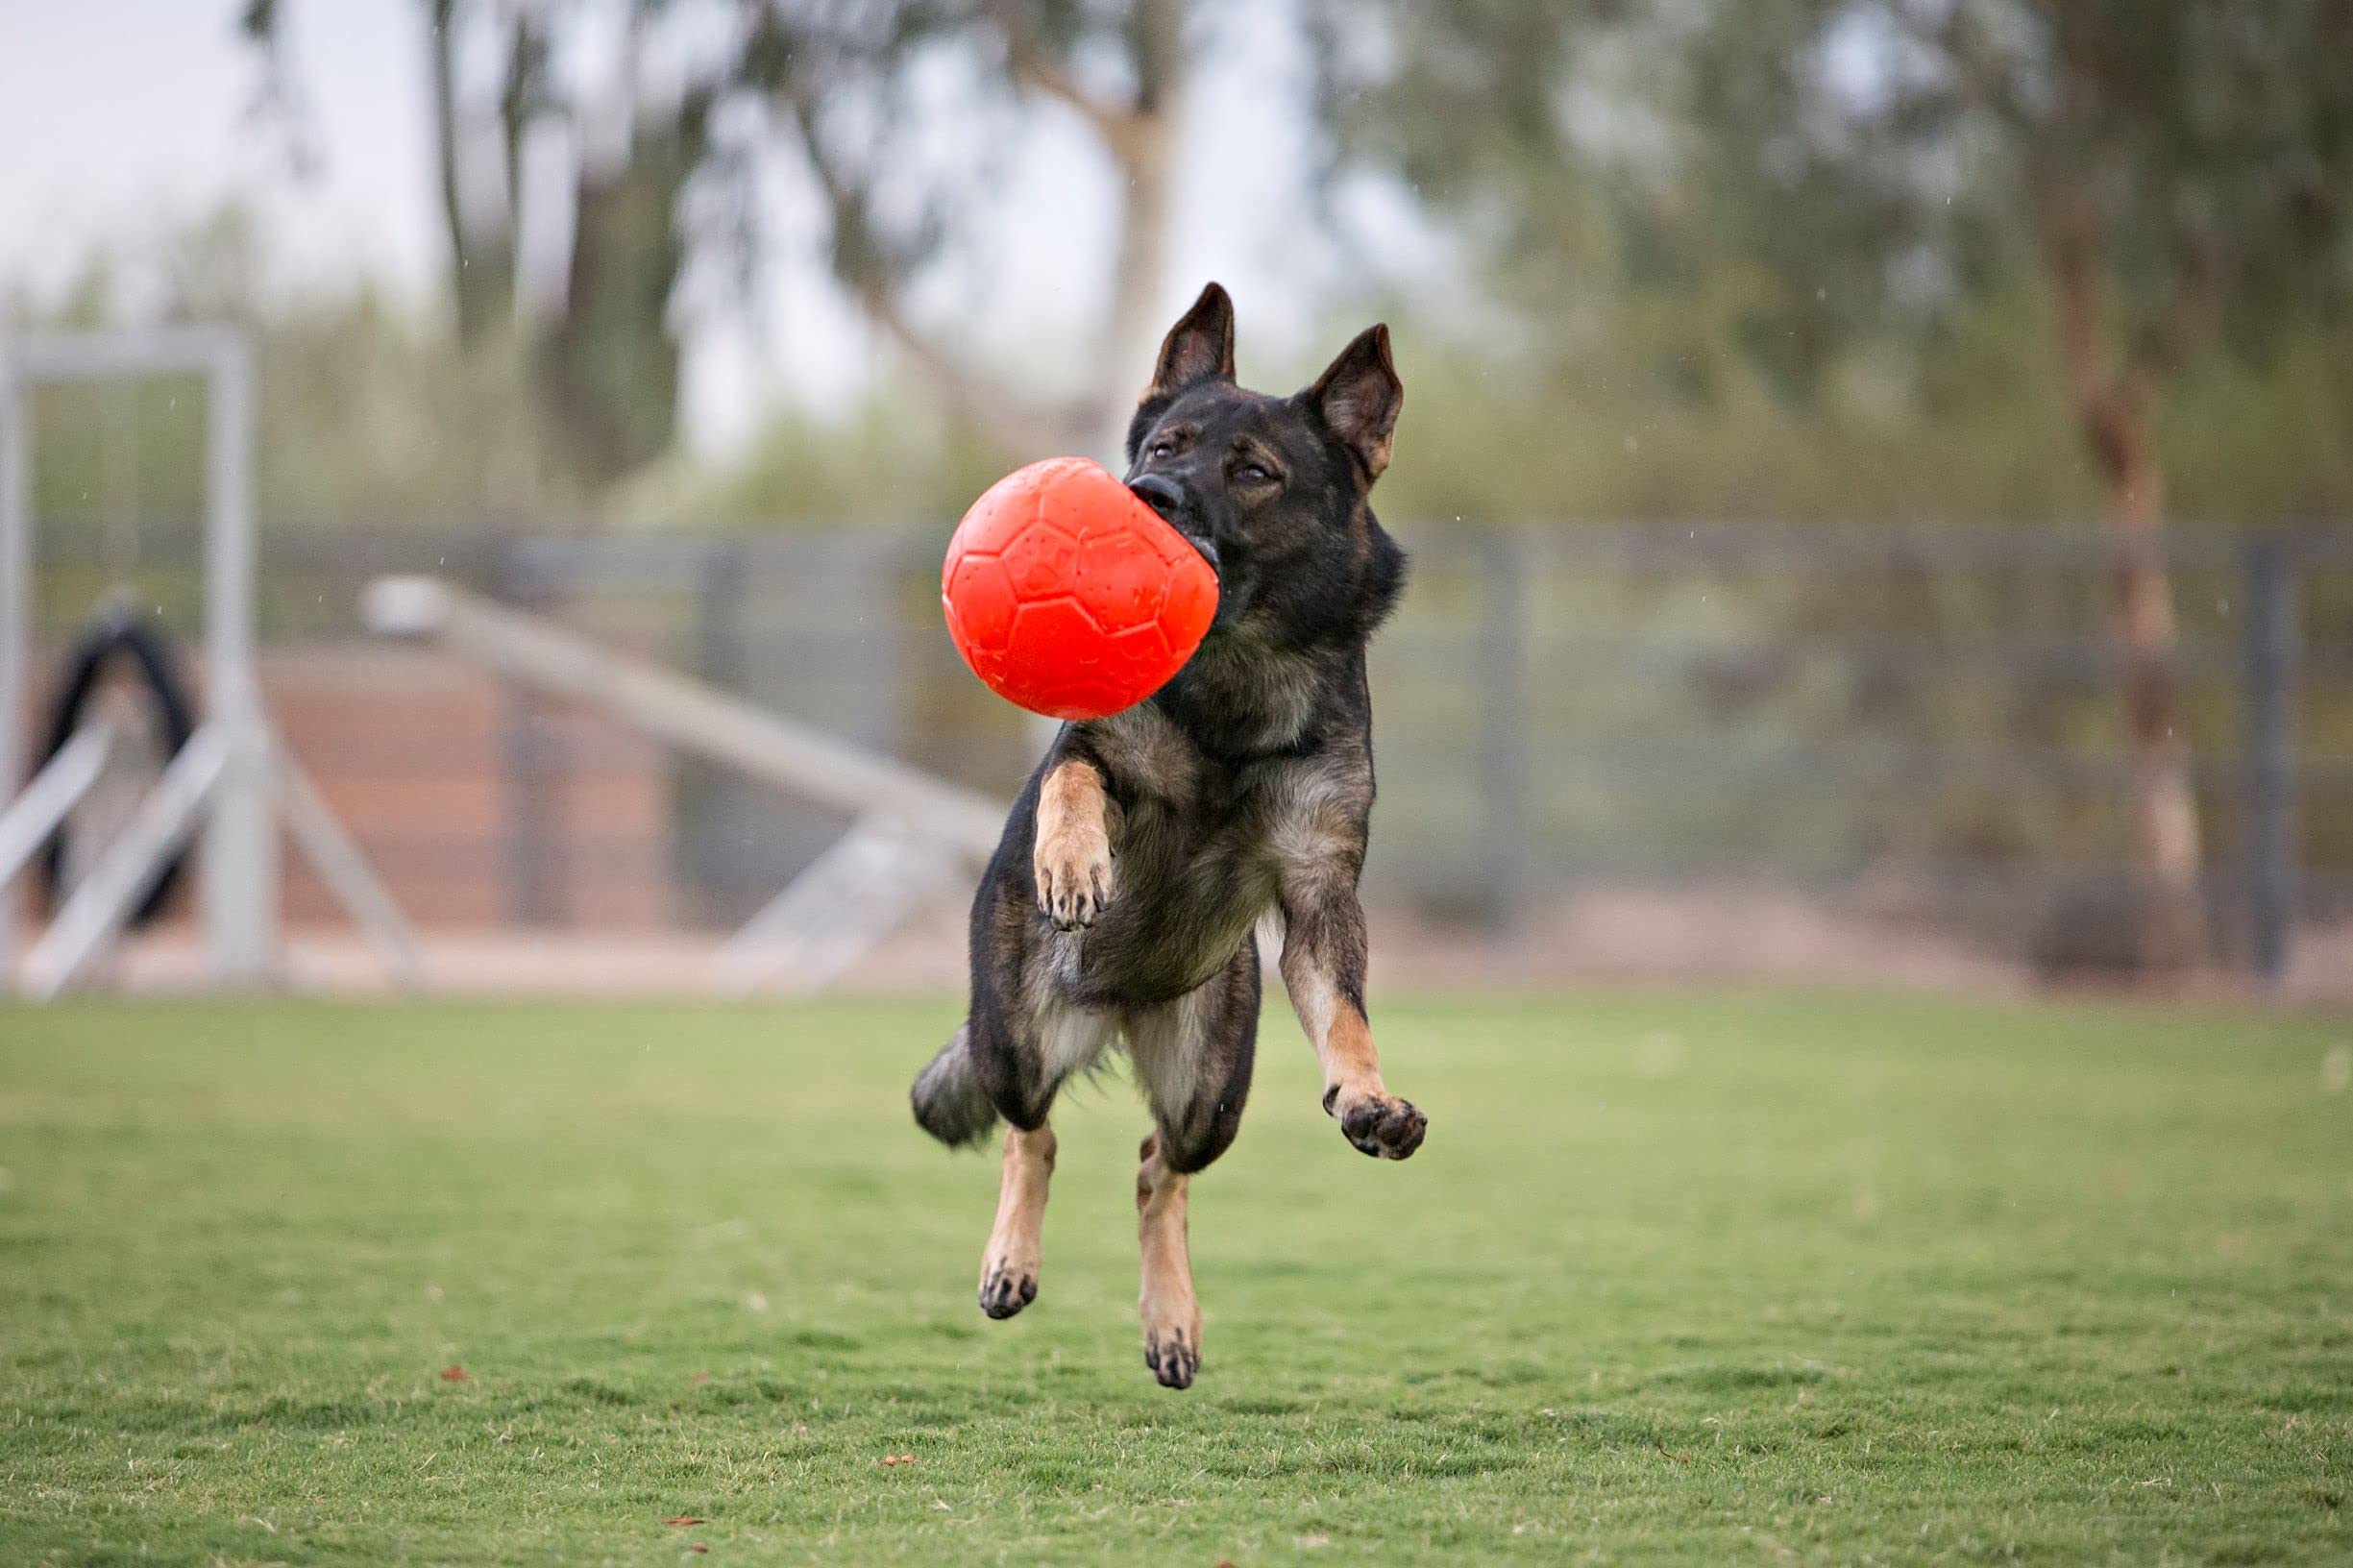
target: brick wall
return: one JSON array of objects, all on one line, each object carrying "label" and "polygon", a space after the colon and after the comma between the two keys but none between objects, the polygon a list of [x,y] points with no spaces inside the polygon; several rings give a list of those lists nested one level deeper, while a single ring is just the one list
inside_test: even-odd
[{"label": "brick wall", "polygon": [[[680,903],[674,884],[669,760],[654,742],[590,710],[520,698],[501,682],[453,660],[425,650],[333,647],[275,650],[262,661],[263,690],[282,737],[415,922],[442,926],[501,924],[534,907],[553,925],[641,928],[672,924]],[[306,867],[288,858],[285,918],[295,925],[340,917]],[[518,774],[517,725],[529,725],[528,764]],[[535,885],[527,897],[517,884],[526,877]]]}]

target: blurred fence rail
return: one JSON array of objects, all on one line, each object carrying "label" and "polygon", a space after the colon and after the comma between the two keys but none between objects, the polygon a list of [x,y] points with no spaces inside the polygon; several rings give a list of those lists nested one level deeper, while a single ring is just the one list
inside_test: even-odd
[{"label": "blurred fence rail", "polygon": [[[1411,588],[1373,657],[1382,805],[1367,879],[1370,894],[1505,934],[1538,929],[1563,902],[1598,888],[1784,893],[2054,968],[2120,962],[2137,891],[2126,860],[2119,652],[2105,635],[2112,553],[2092,529],[1875,526],[1840,528],[1728,525],[1398,527],[1415,559]],[[1009,796],[1034,756],[1038,732],[965,674],[939,625],[937,529],[796,532],[738,538],[343,527],[275,529],[263,541],[263,637],[289,683],[323,657],[365,658],[354,607],[359,584],[380,572],[434,573],[535,610],[977,788]],[[846,823],[745,781],[655,751],[609,723],[510,690],[470,720],[371,723],[400,687],[379,682],[376,698],[328,702],[308,757],[392,876],[468,883],[436,908],[527,925],[606,920],[717,926],[756,909]],[[2318,526],[2262,537],[2179,527],[2169,550],[2181,640],[2173,662],[2204,822],[2204,882],[2217,958],[2263,969],[2283,964],[2297,926],[2353,921],[2353,527]],[[57,529],[38,588],[45,627],[61,636],[125,567],[83,530]],[[194,530],[143,523],[131,578],[167,623],[193,604]],[[478,772],[470,807],[373,815],[354,796],[451,792]],[[628,895],[583,897],[583,877]]]}]

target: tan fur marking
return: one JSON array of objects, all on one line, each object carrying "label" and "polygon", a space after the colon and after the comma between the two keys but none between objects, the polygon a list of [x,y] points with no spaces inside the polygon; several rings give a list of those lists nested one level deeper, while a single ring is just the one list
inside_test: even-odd
[{"label": "tan fur marking", "polygon": [[1114,865],[1110,841],[1109,803],[1101,774],[1091,764],[1073,757],[1054,767],[1042,783],[1036,818],[1033,867],[1040,908],[1062,929],[1087,926],[1110,900],[1114,892]]},{"label": "tan fur marking", "polygon": [[1327,1088],[1339,1087],[1343,1091],[1377,1097],[1386,1097],[1377,1052],[1366,1018],[1353,1006],[1336,998],[1318,1051]]},{"label": "tan fur marking", "polygon": [[999,1203],[981,1264],[980,1298],[992,1316],[1009,1316],[1034,1297],[1042,1261],[1042,1224],[1058,1146],[1051,1128],[1043,1125],[1031,1132],[1008,1127],[1004,1142]]},{"label": "tan fur marking", "polygon": [[1408,1159],[1422,1142],[1427,1118],[1409,1103],[1389,1094],[1383,1080],[1378,1053],[1363,1011],[1340,993],[1325,967],[1294,932],[1287,932],[1282,965],[1285,981],[1304,1029],[1315,1046],[1325,1084],[1324,1109],[1338,1121],[1349,1141],[1362,1152],[1384,1158]]},{"label": "tan fur marking", "polygon": [[1287,943],[1282,959],[1283,974],[1295,1010],[1317,1053],[1327,1095],[1336,1091],[1347,1097],[1385,1098],[1377,1049],[1363,1013],[1340,995],[1319,965],[1299,945]]}]

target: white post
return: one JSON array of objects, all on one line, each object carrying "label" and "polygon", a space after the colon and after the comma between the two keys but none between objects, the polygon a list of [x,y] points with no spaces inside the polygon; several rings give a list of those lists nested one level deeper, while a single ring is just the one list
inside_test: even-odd
[{"label": "white post", "polygon": [[201,728],[170,762],[119,838],[110,843],[86,878],[68,898],[39,943],[26,956],[23,978],[26,991],[35,1000],[52,1000],[117,934],[135,904],[150,890],[222,781],[229,757],[229,738],[216,724]]},{"label": "white post", "polygon": [[[12,797],[23,782],[25,731],[30,698],[28,665],[31,649],[31,516],[29,403],[9,359],[0,355],[0,797]],[[0,992],[6,992],[13,973],[17,947],[17,894],[10,877],[0,873]]]},{"label": "white post", "polygon": [[110,725],[103,719],[78,731],[0,815],[0,886],[4,886],[36,858],[61,821],[91,789],[108,767],[116,737]]},{"label": "white post", "polygon": [[355,842],[289,753],[273,742],[276,783],[291,839],[306,854],[327,890],[341,902],[364,937],[372,943],[399,987],[413,990],[423,983],[423,962],[413,935],[404,918]]},{"label": "white post", "polygon": [[252,483],[253,406],[252,362],[244,340],[226,332],[212,340],[207,410],[208,491],[206,586],[206,629],[211,713],[229,744],[227,759],[205,838],[204,913],[215,983],[253,986],[276,980],[279,967],[278,845],[272,807],[272,750],[257,686],[255,647],[255,549]]},{"label": "white post", "polygon": [[656,666],[611,651],[555,625],[460,591],[430,577],[390,576],[371,580],[361,596],[362,615],[372,629],[388,636],[429,637],[521,682],[606,708],[671,744],[730,765],[845,811],[886,814],[981,866],[993,852],[1001,831],[1001,807],[986,797]]}]

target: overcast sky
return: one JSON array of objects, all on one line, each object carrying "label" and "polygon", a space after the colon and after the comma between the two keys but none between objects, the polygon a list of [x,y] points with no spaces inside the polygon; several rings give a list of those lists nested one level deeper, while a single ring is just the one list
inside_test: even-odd
[{"label": "overcast sky", "polygon": [[[291,39],[318,168],[306,182],[293,178],[282,140],[255,126],[256,61],[233,31],[238,0],[0,0],[0,282],[52,292],[96,242],[130,248],[199,218],[234,194],[263,214],[277,279],[292,287],[331,285],[366,273],[418,305],[430,297],[442,244],[428,130],[423,0],[289,0]],[[1311,242],[1299,208],[1306,146],[1293,90],[1304,64],[1283,27],[1259,7],[1223,25],[1218,70],[1199,86],[1189,113],[1167,308],[1172,315],[1211,275],[1235,289],[1243,320],[1243,366],[1302,352],[1300,308],[1334,260]],[[823,405],[858,384],[875,352],[864,329],[807,257],[783,256],[763,280],[762,331],[736,323],[697,332],[690,345],[688,427],[698,446],[723,449],[754,428],[768,400],[782,395]],[[984,272],[997,342],[1053,342],[1091,320],[1098,286],[1087,247],[1108,232],[1108,188],[1083,134],[1047,125],[1023,152]]]}]

